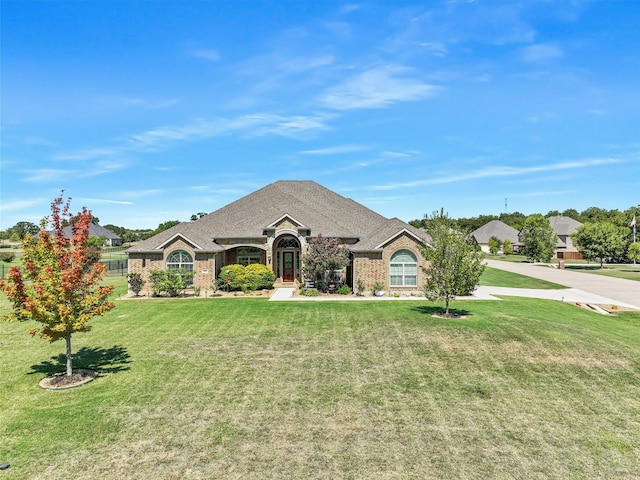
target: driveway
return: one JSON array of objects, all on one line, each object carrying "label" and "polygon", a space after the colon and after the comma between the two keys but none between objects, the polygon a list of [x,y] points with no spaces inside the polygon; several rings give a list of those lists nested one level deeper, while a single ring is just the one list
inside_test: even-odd
[{"label": "driveway", "polygon": [[[547,295],[559,295],[567,301],[582,301],[586,303],[610,303],[640,310],[640,282],[593,274],[570,271],[537,264],[523,263],[516,263],[487,259],[486,263],[489,267],[516,273],[545,280],[569,287],[571,290],[564,290],[548,291]],[[574,295],[578,298],[583,294],[587,294],[583,300],[573,300]],[[594,298],[587,300],[589,294]],[[501,294],[497,290],[495,294]]]}]

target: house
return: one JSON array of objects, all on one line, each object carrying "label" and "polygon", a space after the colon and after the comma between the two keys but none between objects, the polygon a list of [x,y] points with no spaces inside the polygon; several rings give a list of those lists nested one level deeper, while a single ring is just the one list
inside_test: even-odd
[{"label": "house", "polygon": [[[122,245],[123,242],[121,237],[109,230],[97,224],[91,223],[89,227],[89,237],[104,238],[104,245],[109,247],[118,246]],[[71,226],[66,226],[63,232],[65,237],[71,238],[73,234]]]},{"label": "house", "polygon": [[[578,227],[582,226],[582,223],[570,217],[560,215],[558,216],[552,216],[547,219],[557,237],[557,241],[555,250],[554,257],[558,259],[581,259],[582,257],[580,253],[573,243],[571,237]],[[524,247],[520,239],[517,244],[519,248]],[[520,231],[518,235],[519,239],[523,231]]]},{"label": "house", "polygon": [[502,243],[505,240],[509,240],[513,246],[519,242],[518,230],[510,226],[499,220],[493,220],[472,232],[471,236],[484,252],[489,252],[489,240],[493,237],[497,237]]},{"label": "house", "polygon": [[210,289],[224,265],[259,263],[266,265],[274,271],[277,284],[293,285],[303,281],[303,269],[304,255],[310,240],[319,236],[337,238],[350,250],[350,263],[343,273],[344,281],[353,288],[361,281],[369,292],[375,282],[382,283],[388,292],[421,291],[425,280],[422,268],[427,265],[421,254],[421,246],[430,242],[430,237],[423,231],[395,218],[388,219],[351,199],[342,196],[312,181],[277,181],[239,199],[195,221],[181,223],[146,240],[127,250],[130,273],[140,273],[146,283],[152,270],[183,268],[194,272],[194,288]]},{"label": "house", "polygon": [[557,259],[581,259],[582,257],[572,242],[571,236],[579,227],[583,225],[582,223],[568,216],[559,215],[550,217],[548,219],[554,232],[558,236],[558,241],[555,254]]}]

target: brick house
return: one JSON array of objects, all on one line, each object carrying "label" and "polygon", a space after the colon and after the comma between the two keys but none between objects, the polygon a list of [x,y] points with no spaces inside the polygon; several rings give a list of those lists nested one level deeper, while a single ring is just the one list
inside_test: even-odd
[{"label": "brick house", "polygon": [[182,268],[194,271],[194,287],[210,290],[222,267],[231,264],[261,263],[272,268],[276,276],[276,283],[293,285],[303,281],[302,261],[310,239],[319,236],[338,238],[350,251],[350,264],[343,273],[343,280],[351,287],[357,286],[359,280],[363,281],[366,291],[371,291],[374,282],[382,283],[386,291],[393,293],[421,291],[425,280],[422,268],[427,265],[421,254],[421,245],[430,243],[430,237],[423,231],[395,218],[389,219],[312,181],[277,181],[237,200],[195,221],[181,223],[128,249],[129,273],[140,273],[146,282],[151,270]]}]

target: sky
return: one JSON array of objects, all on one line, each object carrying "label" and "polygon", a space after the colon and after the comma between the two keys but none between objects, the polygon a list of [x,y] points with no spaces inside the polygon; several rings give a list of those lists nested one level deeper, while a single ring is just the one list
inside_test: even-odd
[{"label": "sky", "polygon": [[580,211],[592,206],[622,210],[640,204],[640,1],[392,1],[366,2],[302,1],[53,1],[3,0],[1,4],[0,231],[26,220],[38,224],[50,211],[50,202],[63,191],[75,213],[85,205],[102,223],[134,229],[154,228],[168,220],[188,221],[193,213],[210,212],[277,180],[312,180],[383,215],[409,221],[442,209],[454,218],[515,212],[527,214],[574,208]]}]

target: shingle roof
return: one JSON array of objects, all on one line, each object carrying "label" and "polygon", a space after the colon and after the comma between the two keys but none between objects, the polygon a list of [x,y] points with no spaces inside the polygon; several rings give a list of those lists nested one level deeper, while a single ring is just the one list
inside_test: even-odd
[{"label": "shingle roof", "polygon": [[490,238],[494,236],[503,241],[507,238],[513,244],[518,243],[518,230],[508,225],[501,221],[496,219],[491,221],[475,230],[471,234],[478,244],[488,244]]},{"label": "shingle roof", "polygon": [[582,226],[582,223],[570,217],[559,215],[561,216],[552,216],[548,218],[550,224],[557,235],[570,235],[576,231],[578,227]]},{"label": "shingle roof", "polygon": [[[89,227],[89,236],[97,237],[99,238],[104,237],[111,240],[121,240],[121,237],[111,231],[100,225],[91,223]],[[63,229],[64,236],[69,238],[73,235],[71,226],[68,226]]]},{"label": "shingle roof", "polygon": [[378,237],[382,241],[392,235],[392,231],[398,232],[405,229],[422,238],[428,239],[425,233],[398,219],[388,219],[351,199],[342,196],[312,181],[277,181],[239,199],[193,222],[185,222],[175,226],[129,249],[128,252],[158,251],[169,239],[178,234],[189,240],[204,251],[217,251],[222,248],[214,243],[216,238],[254,238],[263,236],[263,230],[286,215],[301,223],[310,231],[312,237],[321,234],[326,237],[357,238],[361,240],[355,247],[375,248]]}]

